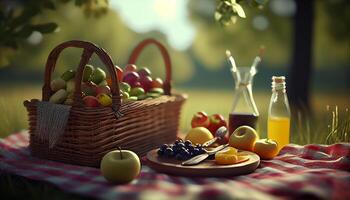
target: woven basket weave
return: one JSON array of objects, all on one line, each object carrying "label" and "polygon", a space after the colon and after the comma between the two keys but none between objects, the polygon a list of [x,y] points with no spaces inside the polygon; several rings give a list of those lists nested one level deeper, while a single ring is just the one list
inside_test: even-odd
[{"label": "woven basket weave", "polygon": [[[53,92],[51,91],[50,86],[51,75],[54,70],[56,62],[63,49],[70,47],[83,48],[84,50],[77,70],[77,74],[75,78],[76,89],[74,97],[74,103],[71,108],[69,118],[64,133],[53,148],[49,148],[48,141],[42,141],[36,134],[37,112],[37,104],[40,100],[34,99],[29,101],[25,101],[24,104],[27,109],[29,118],[30,146],[31,153],[36,157],[74,164],[86,166],[98,167],[103,156],[108,152],[115,149],[120,146],[124,149],[128,149],[135,152],[140,156],[145,155],[148,151],[157,147],[163,143],[169,143],[176,139],[179,123],[179,119],[181,107],[187,96],[176,94],[171,94],[171,65],[170,58],[167,51],[162,44],[153,39],[146,39],[137,45],[132,53],[129,60],[129,64],[134,64],[142,50],[147,46],[151,44],[156,45],[162,54],[166,69],[166,76],[163,87],[165,95],[154,99],[149,99],[137,101],[122,102],[120,96],[116,70],[110,57],[104,50],[91,43],[83,41],[70,41],[62,43],[53,49],[48,58],[45,70],[45,81],[42,90],[42,101],[48,101]],[[107,68],[113,83],[111,87],[112,98],[113,102],[111,107],[102,107],[92,108],[86,107],[82,100],[81,93],[81,84],[83,68],[89,61],[93,53],[96,53]]]}]

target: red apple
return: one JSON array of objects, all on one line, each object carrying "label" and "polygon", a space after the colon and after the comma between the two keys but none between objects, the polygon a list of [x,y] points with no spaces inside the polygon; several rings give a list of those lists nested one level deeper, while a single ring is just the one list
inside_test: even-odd
[{"label": "red apple", "polygon": [[138,81],[136,82],[131,85],[129,85],[133,88],[137,87],[141,87],[141,83]]},{"label": "red apple", "polygon": [[203,127],[207,128],[210,124],[209,118],[207,114],[203,111],[199,112],[197,112],[193,117],[191,123],[192,128],[199,127]]},{"label": "red apple", "polygon": [[94,96],[86,96],[83,98],[83,102],[84,101],[86,106],[89,107],[98,107],[99,105],[98,99]]},{"label": "red apple", "polygon": [[85,95],[90,96],[96,96],[96,92],[97,86],[96,84],[90,81],[88,82],[86,82],[82,83],[81,88],[81,90]]},{"label": "red apple", "polygon": [[163,82],[161,78],[155,78],[157,79],[153,79],[152,84],[152,88],[163,88]]},{"label": "red apple", "polygon": [[222,138],[217,140],[216,142],[221,145],[226,144],[229,142],[229,134],[227,134]]},{"label": "red apple", "polygon": [[215,135],[217,129],[221,127],[222,126],[228,127],[227,126],[227,122],[226,122],[224,117],[222,115],[218,114],[214,114],[209,117],[210,123],[210,124],[208,128],[211,132],[211,133]]},{"label": "red apple", "polygon": [[109,86],[98,86],[96,89],[96,96],[101,93],[110,94],[111,94],[111,91]]},{"label": "red apple", "polygon": [[134,72],[138,69],[137,68],[135,64],[127,64],[125,67],[125,71],[124,69],[125,73],[130,72]]},{"label": "red apple", "polygon": [[140,83],[142,88],[147,92],[151,89],[152,89],[152,78],[149,76],[142,76],[140,79]]},{"label": "red apple", "polygon": [[151,75],[151,71],[146,67],[141,68],[138,72],[138,73],[140,76],[141,77],[146,76],[150,76]]},{"label": "red apple", "polygon": [[140,77],[138,73],[134,72],[130,72],[126,74],[125,74],[123,78],[123,82],[125,82],[132,86],[137,82],[139,81]]}]

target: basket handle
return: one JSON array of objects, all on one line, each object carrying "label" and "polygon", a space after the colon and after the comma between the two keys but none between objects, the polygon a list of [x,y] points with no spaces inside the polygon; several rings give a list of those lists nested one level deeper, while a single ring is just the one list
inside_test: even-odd
[{"label": "basket handle", "polygon": [[164,45],[152,38],[150,38],[142,41],[135,47],[130,56],[129,59],[128,63],[131,64],[135,64],[136,61],[143,49],[147,46],[151,44],[153,44],[157,46],[161,54],[162,55],[166,70],[166,77],[163,86],[165,96],[166,95],[171,95],[171,60],[168,52]]},{"label": "basket handle", "polygon": [[111,76],[112,82],[111,89],[113,110],[118,111],[120,107],[121,103],[121,99],[119,89],[117,73],[111,58],[103,48],[98,47],[94,44],[90,42],[84,41],[75,40],[71,40],[60,44],[51,51],[49,55],[46,63],[45,70],[44,85],[42,89],[42,101],[48,101],[52,92],[50,86],[51,76],[55,68],[56,62],[61,52],[66,48],[72,47],[84,49],[80,61],[75,79],[74,105],[78,106],[83,104],[81,93],[81,84],[83,72],[85,66],[89,61],[93,53],[96,53],[107,68]]}]

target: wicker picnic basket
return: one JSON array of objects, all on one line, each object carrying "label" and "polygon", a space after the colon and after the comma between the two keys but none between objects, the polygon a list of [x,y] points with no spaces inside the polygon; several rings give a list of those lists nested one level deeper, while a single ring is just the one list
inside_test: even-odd
[{"label": "wicker picnic basket", "polygon": [[[146,39],[137,45],[131,54],[129,61],[130,64],[134,64],[142,50],[147,46],[151,44],[155,45],[160,51],[164,61],[166,69],[166,77],[164,83],[164,95],[154,99],[147,99],[139,101],[134,101],[122,102],[119,91],[118,81],[114,65],[110,57],[105,50],[89,42],[73,40],[65,42],[59,45],[52,50],[48,57],[45,70],[44,85],[42,89],[42,101],[48,101],[52,93],[50,86],[51,75],[54,70],[56,62],[62,50],[71,47],[81,48],[84,49],[77,71],[75,78],[76,90],[74,96],[74,103],[70,110],[68,121],[63,134],[56,143],[54,147],[49,147],[48,141],[43,140],[36,134],[36,130],[38,118],[37,113],[37,105],[40,100],[34,99],[23,102],[27,109],[29,118],[30,148],[32,155],[41,158],[79,165],[87,166],[98,167],[103,156],[108,152],[116,149],[120,147],[134,151],[140,156],[145,155],[148,151],[157,147],[161,144],[171,142],[176,139],[179,123],[179,119],[181,107],[186,99],[186,95],[176,94],[171,94],[171,63],[169,55],[167,51],[163,45],[154,39]],[[82,100],[81,93],[81,83],[84,66],[88,63],[93,53],[96,53],[107,68],[113,83],[111,87],[112,99],[113,102],[111,107],[102,107],[92,108],[86,107]]]}]

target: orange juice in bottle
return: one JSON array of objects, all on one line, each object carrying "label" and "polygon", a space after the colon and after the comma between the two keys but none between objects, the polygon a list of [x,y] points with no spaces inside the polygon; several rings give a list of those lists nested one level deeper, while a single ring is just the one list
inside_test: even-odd
[{"label": "orange juice in bottle", "polygon": [[286,93],[285,78],[284,76],[277,77],[273,75],[272,80],[272,94],[269,107],[268,116],[268,138],[277,141],[279,150],[284,146],[290,143],[290,110],[287,95]]},{"label": "orange juice in bottle", "polygon": [[272,117],[268,118],[268,138],[272,139],[278,142],[279,151],[283,146],[284,146],[290,143],[290,130],[289,132],[290,126],[290,119],[286,117]]}]

